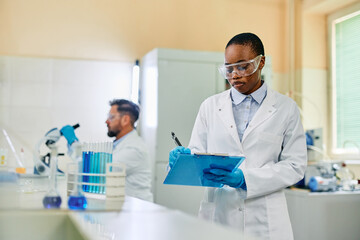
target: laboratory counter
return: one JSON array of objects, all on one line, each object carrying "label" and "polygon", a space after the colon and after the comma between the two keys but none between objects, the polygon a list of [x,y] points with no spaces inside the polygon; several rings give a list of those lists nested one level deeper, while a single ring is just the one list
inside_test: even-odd
[{"label": "laboratory counter", "polygon": [[[122,239],[135,240],[154,239],[158,240],[181,239],[205,239],[209,240],[214,239],[244,239],[243,234],[233,229],[205,221],[178,211],[166,208],[156,204],[127,196],[121,201],[111,203],[112,208],[106,207],[109,205],[103,204],[108,200],[97,200],[89,199],[89,206],[87,210],[83,211],[72,211],[67,208],[66,191],[62,191],[62,204],[60,209],[44,209],[42,205],[42,199],[47,191],[38,184],[34,184],[35,181],[42,182],[47,182],[43,179],[31,179],[31,187],[27,186],[26,181],[28,180],[20,179],[20,186],[0,186],[2,192],[0,200],[0,239],[31,239],[44,240],[50,239],[54,240],[59,239]],[[65,181],[60,179],[60,183]]]},{"label": "laboratory counter", "polygon": [[295,189],[286,189],[285,192],[286,197],[295,240],[306,240],[310,239],[323,240],[360,240],[360,191],[346,191],[324,192],[310,192],[305,190]]}]

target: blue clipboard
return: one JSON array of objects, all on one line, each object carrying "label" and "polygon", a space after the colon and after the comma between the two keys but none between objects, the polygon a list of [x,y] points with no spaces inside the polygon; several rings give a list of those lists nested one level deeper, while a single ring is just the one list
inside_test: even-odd
[{"label": "blue clipboard", "polygon": [[237,156],[230,156],[208,155],[186,154],[180,154],[173,166],[168,173],[163,183],[165,184],[182,185],[194,186],[215,187],[222,187],[223,184],[213,182],[208,180],[203,177],[203,170],[210,167],[211,164],[214,164],[222,166],[228,170],[233,171],[238,168],[245,158]]}]

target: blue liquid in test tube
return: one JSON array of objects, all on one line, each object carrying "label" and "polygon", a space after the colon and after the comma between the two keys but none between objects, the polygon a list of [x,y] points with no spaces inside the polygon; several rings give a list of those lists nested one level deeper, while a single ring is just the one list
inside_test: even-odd
[{"label": "blue liquid in test tube", "polygon": [[[88,161],[88,144],[86,143],[84,143],[82,155],[83,162],[83,166],[82,170],[85,174],[87,173]],[[83,183],[87,183],[87,176],[83,176],[82,179]],[[87,191],[87,185],[83,185],[82,187],[83,191]]]},{"label": "blue liquid in test tube", "polygon": [[[95,148],[96,144],[94,143],[91,144],[91,149],[89,153],[90,153],[90,159],[89,163],[90,161],[89,168],[89,173],[92,174],[94,173],[95,157],[95,150],[96,152]],[[89,176],[89,183],[93,184],[94,182],[94,176]],[[94,192],[94,187],[93,185],[89,185],[89,192],[92,193]]]},{"label": "blue liquid in test tube", "polygon": [[[105,172],[105,164],[104,166],[105,160],[105,154],[106,146],[106,142],[102,142],[101,146],[100,159],[99,168],[100,166],[99,172],[100,174],[104,174]],[[100,194],[104,194],[104,186],[101,185],[100,188],[99,192]],[[104,178],[106,177],[101,176],[100,179],[100,184],[104,184]]]},{"label": "blue liquid in test tube", "polygon": [[[85,168],[84,172],[88,174],[89,172],[90,174],[90,166],[91,150],[91,144],[89,143],[88,142],[87,146],[85,158]],[[86,184],[87,183],[89,183],[90,179],[90,177],[88,176],[84,176]],[[85,191],[89,193],[90,187],[89,185],[85,185]]]},{"label": "blue liquid in test tube", "polygon": [[[95,157],[94,172],[95,174],[99,174],[100,155],[100,143],[96,143],[96,150]],[[95,176],[94,178],[94,182],[95,184],[99,184],[99,176]],[[94,186],[94,193],[99,193],[99,185],[95,185],[97,186]]]}]

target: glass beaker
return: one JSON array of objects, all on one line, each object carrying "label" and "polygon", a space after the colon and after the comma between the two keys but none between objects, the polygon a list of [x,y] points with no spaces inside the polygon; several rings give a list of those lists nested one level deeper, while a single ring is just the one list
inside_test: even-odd
[{"label": "glass beaker", "polygon": [[353,180],[355,176],[353,172],[348,168],[347,168],[345,163],[342,163],[342,167],[338,169],[336,173],[336,177],[340,180],[341,189],[347,191],[353,191],[355,187],[352,180]]}]

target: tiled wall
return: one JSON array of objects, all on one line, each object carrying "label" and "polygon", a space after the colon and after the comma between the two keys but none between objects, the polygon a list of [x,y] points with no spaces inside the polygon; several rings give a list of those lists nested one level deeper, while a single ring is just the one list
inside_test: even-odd
[{"label": "tiled wall", "polygon": [[[75,131],[80,141],[92,141],[111,140],[106,136],[107,130],[105,120],[110,107],[108,101],[114,98],[130,98],[132,64],[123,62],[76,60],[62,59],[16,57],[8,56],[0,56],[0,126],[8,131],[18,151],[22,146],[25,150],[27,165],[32,163],[32,151],[35,145],[46,132],[55,127],[61,128],[63,125],[80,123],[80,127]],[[65,139],[62,139],[59,143],[61,151],[66,151]]]}]

